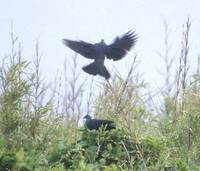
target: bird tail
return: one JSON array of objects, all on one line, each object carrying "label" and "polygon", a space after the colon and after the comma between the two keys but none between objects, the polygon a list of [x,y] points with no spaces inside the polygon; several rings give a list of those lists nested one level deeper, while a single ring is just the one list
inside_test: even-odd
[{"label": "bird tail", "polygon": [[85,66],[82,68],[86,73],[94,75],[97,75],[97,66],[95,62],[91,63],[89,65]]},{"label": "bird tail", "polygon": [[110,78],[110,74],[104,65],[100,64],[100,66],[98,63],[94,62],[90,64],[86,66],[85,66],[82,68],[86,73],[94,75],[98,75],[97,74],[104,77],[105,79],[109,79]]}]

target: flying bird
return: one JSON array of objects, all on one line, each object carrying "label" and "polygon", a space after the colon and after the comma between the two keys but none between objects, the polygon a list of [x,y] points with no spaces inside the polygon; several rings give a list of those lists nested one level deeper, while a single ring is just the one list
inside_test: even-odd
[{"label": "flying bird", "polygon": [[82,69],[87,73],[93,75],[98,75],[102,76],[106,79],[110,79],[110,74],[106,68],[104,64],[105,58],[106,57],[115,61],[118,60],[122,59],[127,53],[135,44],[137,40],[137,33],[136,35],[134,31],[129,31],[122,36],[120,37],[116,37],[114,41],[109,45],[107,45],[102,39],[100,43],[93,44],[83,41],[76,41],[65,39],[63,39],[63,43],[68,47],[74,51],[89,59],[93,59],[94,61],[88,65],[84,66]]},{"label": "flying bird", "polygon": [[115,125],[113,121],[109,120],[96,119],[92,119],[90,115],[85,115],[83,119],[85,120],[85,126],[90,130],[98,130],[100,127],[105,126],[106,130],[110,130],[115,128]]}]

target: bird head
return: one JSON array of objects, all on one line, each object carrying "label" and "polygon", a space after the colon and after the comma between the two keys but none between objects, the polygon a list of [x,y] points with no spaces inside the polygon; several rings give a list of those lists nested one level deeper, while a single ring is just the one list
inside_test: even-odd
[{"label": "bird head", "polygon": [[90,115],[86,114],[88,115],[86,115],[83,117],[83,121],[84,125],[90,120],[92,119]]},{"label": "bird head", "polygon": [[85,120],[91,120],[92,119],[90,115],[86,115],[82,118]]},{"label": "bird head", "polygon": [[101,39],[101,42],[99,42],[103,45],[106,45],[104,39]]},{"label": "bird head", "polygon": [[101,39],[101,42],[100,43],[103,48],[104,49],[105,49],[107,45],[106,44],[104,40],[105,39]]}]

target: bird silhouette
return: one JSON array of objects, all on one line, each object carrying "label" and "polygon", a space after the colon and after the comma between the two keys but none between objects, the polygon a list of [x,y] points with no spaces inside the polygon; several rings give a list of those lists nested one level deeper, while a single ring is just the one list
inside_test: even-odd
[{"label": "bird silhouette", "polygon": [[87,116],[84,116],[83,120],[84,118],[85,122],[84,125],[90,130],[98,130],[100,127],[105,126],[106,131],[107,130],[110,130],[115,128],[114,122],[110,120],[94,119],[92,119],[90,115],[86,115]]},{"label": "bird silhouette", "polygon": [[137,40],[137,33],[136,35],[134,31],[129,31],[122,36],[120,37],[116,37],[114,41],[110,45],[106,45],[106,44],[103,39],[100,43],[93,44],[83,41],[76,41],[65,39],[63,39],[63,43],[68,47],[74,51],[89,59],[93,59],[94,61],[88,65],[84,66],[82,69],[87,73],[93,75],[98,75],[102,76],[106,79],[110,79],[110,74],[106,68],[104,64],[105,58],[106,57],[109,59],[113,59],[114,61],[122,59],[127,53],[135,44]]}]

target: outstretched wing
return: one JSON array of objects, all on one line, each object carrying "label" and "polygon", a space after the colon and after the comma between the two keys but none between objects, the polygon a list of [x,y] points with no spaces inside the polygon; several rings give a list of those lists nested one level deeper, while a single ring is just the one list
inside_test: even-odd
[{"label": "outstretched wing", "polygon": [[74,41],[66,39],[61,40],[63,41],[63,43],[71,49],[85,57],[90,59],[94,59],[95,57],[95,49],[94,45],[83,41]]},{"label": "outstretched wing", "polygon": [[129,51],[130,50],[132,46],[134,46],[137,40],[137,35],[133,32],[130,31],[126,33],[121,37],[117,37],[112,44],[108,45],[106,48],[106,49],[105,53],[108,59],[119,60],[126,55],[127,51]]}]

